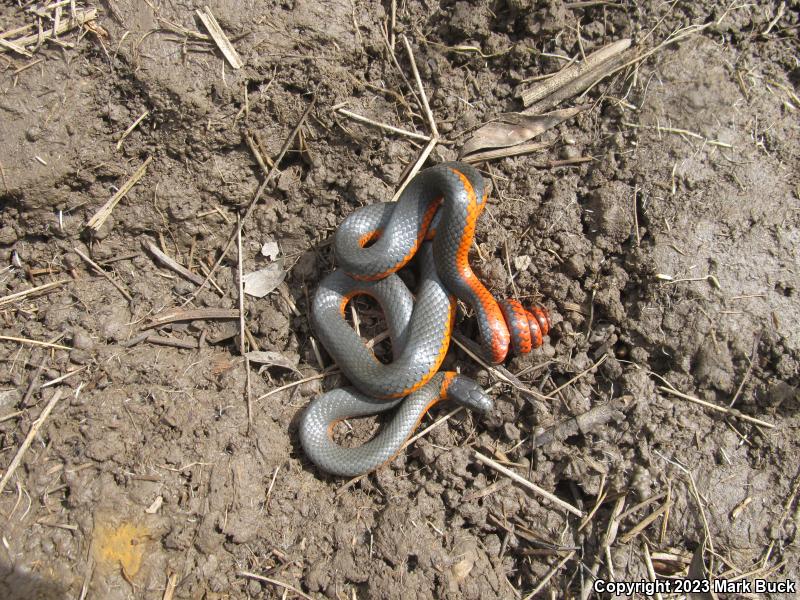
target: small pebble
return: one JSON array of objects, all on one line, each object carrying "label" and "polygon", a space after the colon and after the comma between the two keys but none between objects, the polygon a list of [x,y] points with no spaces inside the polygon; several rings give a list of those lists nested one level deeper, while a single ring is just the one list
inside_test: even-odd
[{"label": "small pebble", "polygon": [[73,335],[72,344],[74,349],[85,350],[91,350],[94,346],[94,342],[87,332],[80,330],[76,330]]},{"label": "small pebble", "polygon": [[520,431],[518,427],[514,424],[510,422],[506,422],[503,426],[504,433],[506,437],[509,441],[514,442],[519,441],[520,437]]},{"label": "small pebble", "polygon": [[560,155],[562,159],[569,160],[577,158],[581,155],[580,149],[571,145],[567,145],[562,147],[560,151]]}]

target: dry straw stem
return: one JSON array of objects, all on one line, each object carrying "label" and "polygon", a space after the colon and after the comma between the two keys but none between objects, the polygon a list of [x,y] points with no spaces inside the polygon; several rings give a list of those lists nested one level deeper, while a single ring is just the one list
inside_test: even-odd
[{"label": "dry straw stem", "polygon": [[341,114],[350,118],[356,121],[376,127],[414,139],[426,142],[431,140],[430,136],[409,131],[381,122],[371,119],[350,111],[341,107],[336,107],[335,110]]},{"label": "dry straw stem", "polygon": [[149,240],[142,240],[142,247],[154,257],[157,262],[173,271],[189,281],[199,286],[203,283],[203,278],[187,269],[178,263],[173,259],[160,250],[156,244]]},{"label": "dry straw stem", "polygon": [[268,505],[271,495],[273,488],[275,484],[278,473],[282,465],[278,465],[275,469],[269,485],[267,491],[265,498],[265,505]]},{"label": "dry straw stem", "polygon": [[509,147],[474,153],[461,159],[464,163],[473,164],[508,157],[528,154],[542,150],[552,146],[552,142],[532,142]]},{"label": "dry straw stem", "polygon": [[660,516],[666,512],[670,506],[670,502],[665,502],[665,503],[645,518],[619,539],[622,544],[626,543],[635,537],[651,524]]},{"label": "dry straw stem", "polygon": [[174,594],[177,587],[178,581],[178,573],[171,573],[168,577],[163,596],[162,595],[162,600],[173,600]]},{"label": "dry straw stem", "polygon": [[294,301],[291,297],[288,292],[288,288],[284,282],[278,286],[277,290],[279,295],[284,302],[288,307],[294,316],[298,318],[302,316],[296,305]]},{"label": "dry straw stem", "polygon": [[322,379],[330,375],[336,374],[339,372],[337,368],[333,367],[328,367],[330,368],[322,373],[307,377],[301,379],[279,387],[268,392],[257,398],[256,401],[260,401],[266,398],[286,390],[314,380]]},{"label": "dry straw stem", "polygon": [[26,290],[14,293],[0,298],[0,306],[17,301],[30,295],[46,291],[64,284],[70,280],[67,279],[57,281],[48,283]]},{"label": "dry straw stem", "polygon": [[119,150],[127,136],[151,113],[147,110],[139,116],[123,133],[118,141],[116,145],[116,149]]},{"label": "dry straw stem", "polygon": [[464,410],[464,406],[459,406],[440,418],[417,434],[409,438],[403,445],[400,450],[403,450],[416,441],[426,435],[431,431],[437,428],[454,416]]},{"label": "dry straw stem", "polygon": [[307,600],[315,600],[315,599],[297,588],[287,583],[274,579],[245,571],[241,571],[237,574],[242,577],[249,578],[268,583],[281,587]]},{"label": "dry straw stem", "polygon": [[[775,531],[781,532],[783,525],[800,490],[800,472],[797,473],[791,492],[784,505],[784,509],[779,520]],[[770,557],[775,544],[775,540],[772,540],[765,552],[762,561],[762,567],[765,567]]]},{"label": "dry straw stem", "polygon": [[553,494],[543,489],[484,455],[474,450],[474,457],[480,462],[508,477],[532,491],[536,494],[545,498],[560,508],[581,518],[585,516],[584,512],[570,504],[562,500]]},{"label": "dry straw stem", "polygon": [[[611,57],[592,69],[578,76],[559,88],[554,92],[523,110],[522,114],[540,114],[552,108],[586,90],[615,72],[621,63],[623,63],[632,50],[627,50],[622,53]],[[550,82],[549,78],[544,83]]]},{"label": "dry straw stem", "polygon": [[604,354],[598,361],[557,388],[544,397],[544,399],[549,400],[554,399],[555,397],[560,391],[569,386],[589,373],[595,370],[607,360],[609,356],[608,354]]},{"label": "dry straw stem", "polygon": [[[649,578],[651,582],[656,582],[656,575],[655,570],[653,565],[649,548],[646,542],[643,542],[643,550],[644,560],[647,570]],[[657,600],[663,600],[663,597],[660,591],[656,591],[655,596]]]},{"label": "dry straw stem", "polygon": [[553,567],[549,571],[540,582],[523,600],[530,600],[538,594],[550,580],[574,555],[575,551],[574,550],[569,552],[566,556]]},{"label": "dry straw stem", "polygon": [[[93,575],[95,567],[95,561],[91,553],[87,562],[82,585],[81,592],[77,600],[86,600]],[[90,540],[90,548],[92,542]]]},{"label": "dry straw stem", "polygon": [[427,117],[431,131],[432,137],[438,140],[440,136],[433,114],[429,105],[428,99],[423,86],[411,46],[406,36],[404,34],[402,37],[409,59],[413,74],[419,90],[424,111]]},{"label": "dry straw stem", "polygon": [[211,276],[211,273],[209,269],[203,262],[199,262],[198,265],[201,271],[205,277],[211,278],[210,281],[211,284],[219,294],[219,295],[224,297],[225,293],[222,289]]},{"label": "dry straw stem", "polygon": [[638,191],[638,186],[636,186],[633,193],[632,198],[632,208],[634,224],[634,229],[636,237],[636,244],[638,248],[641,242],[640,237],[640,229],[638,219],[638,209],[637,198],[639,190]]},{"label": "dry straw stem", "polygon": [[152,321],[143,327],[143,329],[148,329],[179,321],[208,320],[239,319],[239,309],[233,309],[205,308],[207,309],[177,309],[155,316]]},{"label": "dry straw stem", "polygon": [[274,166],[272,161],[262,150],[259,140],[254,137],[251,133],[245,131],[245,137],[247,144],[257,161],[264,174],[267,175],[270,167]]},{"label": "dry straw stem", "polygon": [[73,531],[78,531],[78,526],[73,524],[63,523],[50,523],[45,521],[44,519],[36,520],[36,523],[44,526],[58,528]]},{"label": "dry straw stem", "polygon": [[[551,536],[545,537],[525,526],[525,521],[518,516],[513,517],[513,524],[509,522],[505,516],[501,516],[494,514],[490,511],[487,516],[487,521],[494,525],[523,540],[537,546],[535,549],[528,549],[524,552],[527,556],[538,555],[564,554],[573,550],[578,551],[580,548],[573,545],[562,545],[555,543],[550,540]],[[508,485],[513,485],[512,481],[508,479],[500,479],[499,482],[503,482]]]},{"label": "dry straw stem", "polygon": [[237,212],[237,271],[239,311],[239,323],[240,353],[244,360],[245,376],[245,390],[244,390],[247,410],[248,432],[252,427],[252,402],[250,372],[250,362],[247,354],[247,350],[245,316],[245,301],[243,271],[243,256],[241,238],[240,216]]},{"label": "dry straw stem", "polygon": [[[625,500],[625,496],[620,496],[617,499],[609,519],[608,525],[597,555],[593,564],[590,570],[591,577],[588,578],[584,584],[581,591],[581,599],[585,600],[591,595],[593,582],[597,575],[603,556],[610,556],[610,548],[616,539],[619,525],[618,515],[621,513]],[[607,565],[610,570],[612,567],[612,562],[608,560]]]},{"label": "dry straw stem", "polygon": [[34,25],[32,24],[28,24],[1,32],[0,33],[0,39],[5,39],[21,34],[25,33],[33,29]]},{"label": "dry straw stem", "polygon": [[732,417],[739,419],[761,426],[768,428],[775,428],[775,425],[765,421],[744,414],[735,408],[720,406],[700,399],[683,393],[673,388],[665,386],[657,386],[658,390],[689,401],[709,409],[724,413]]},{"label": "dry straw stem", "polygon": [[[666,462],[674,466],[683,472],[687,477],[689,481],[691,491],[700,512],[703,524],[705,537],[704,544],[707,544],[710,551],[714,553],[714,547],[709,525],[703,505],[703,500],[697,489],[693,474],[689,469],[678,462],[668,458],[656,450],[652,452]],[[669,508],[671,502],[669,501],[664,504]]]},{"label": "dry straw stem", "polygon": [[747,381],[751,374],[757,355],[761,337],[761,332],[758,332],[755,336],[751,355],[748,359],[748,367],[737,389],[727,407],[732,408],[738,399]]},{"label": "dry straw stem", "polygon": [[586,8],[596,6],[605,6],[613,8],[624,8],[624,4],[620,2],[614,2],[610,0],[583,0],[581,1],[565,3],[564,7],[570,10]]},{"label": "dry straw stem", "polygon": [[9,341],[25,344],[45,347],[64,350],[72,350],[72,348],[65,346],[49,342],[45,342],[24,338],[9,336],[0,335],[0,340]]},{"label": "dry straw stem", "polygon": [[[692,472],[687,469],[686,473],[689,479],[691,489],[701,515],[705,534],[705,544],[706,542],[711,552],[714,552],[714,546],[708,521],[703,505],[703,501],[697,489],[695,480]],[[667,508],[669,508],[669,504],[667,504]]]},{"label": "dry straw stem", "polygon": [[183,349],[197,349],[199,346],[197,340],[182,340],[170,337],[164,337],[157,335],[149,335],[143,340],[150,343]]},{"label": "dry straw stem", "polygon": [[[738,569],[733,569],[722,573],[716,578],[721,579],[726,579],[730,582],[734,582],[743,579],[755,579],[753,578],[768,579],[774,573],[784,568],[787,563],[787,560],[783,560],[768,569],[763,567],[746,572],[742,572]],[[764,596],[750,595],[743,594],[742,598],[752,598],[756,600],[760,600]],[[723,559],[726,564],[730,564],[729,563]],[[738,575],[732,575],[738,572]]]},{"label": "dry straw stem", "polygon": [[405,36],[403,36],[404,43],[419,92],[424,111],[426,115],[431,132],[431,136],[427,144],[420,154],[415,164],[408,172],[402,184],[399,186],[390,202],[396,202],[406,187],[419,171],[439,141],[440,136],[435,121],[434,117],[429,105],[426,93],[424,89],[410,44]]},{"label": "dry straw stem", "polygon": [[198,31],[192,30],[158,16],[156,18],[163,29],[196,41],[205,42],[211,41],[209,36]]},{"label": "dry straw stem", "polygon": [[461,501],[464,503],[477,500],[494,493],[512,484],[511,480],[505,479],[498,479],[498,480],[482,489],[474,491],[463,496]]},{"label": "dry straw stem", "polygon": [[608,495],[608,490],[605,489],[606,477],[603,475],[600,486],[601,490],[597,498],[594,506],[580,524],[578,528],[578,532],[582,531],[593,520],[596,513],[605,501]]},{"label": "dry straw stem", "polygon": [[660,273],[656,273],[655,278],[664,282],[664,285],[668,285],[678,283],[685,282],[708,281],[715,289],[721,290],[722,288],[720,283],[716,276],[712,274],[700,277],[688,278],[682,278],[674,279],[671,275]]},{"label": "dry straw stem", "polygon": [[663,545],[663,544],[668,528],[672,503],[672,482],[668,478],[667,483],[666,502],[669,506],[667,510],[664,514],[662,521],[660,535],[659,540],[659,544]]},{"label": "dry straw stem", "polygon": [[203,9],[196,10],[197,15],[208,31],[211,37],[231,66],[235,69],[240,69],[243,65],[243,61],[218,23],[215,17],[208,6],[204,6]]},{"label": "dry straw stem", "polygon": [[492,59],[506,54],[511,51],[511,47],[506,48],[493,53],[485,54],[479,46],[465,45],[448,46],[444,44],[433,42],[429,40],[428,43],[433,46],[442,48],[447,51],[463,54],[476,54],[485,59]]},{"label": "dry straw stem", "polygon": [[33,423],[26,437],[4,475],[0,481],[0,493],[1,495],[6,485],[18,467],[37,434],[61,397],[62,393],[60,389],[55,391],[54,395],[42,411],[37,419]]},{"label": "dry straw stem", "polygon": [[20,411],[16,411],[0,417],[0,423],[10,420],[19,416],[23,414],[25,412],[21,410]]},{"label": "dry straw stem", "polygon": [[[397,59],[394,49],[394,41],[390,41],[385,26],[381,23],[381,31],[384,44],[393,64],[406,85],[409,87],[410,92],[418,102],[419,100],[418,95],[411,85],[411,84]],[[405,106],[406,110],[410,113],[411,109],[400,94],[397,94],[398,101]]]},{"label": "dry straw stem", "polygon": [[316,362],[320,369],[324,369],[326,368],[317,344],[316,340],[313,336],[309,336],[309,339]]},{"label": "dry straw stem", "polygon": [[[76,10],[70,14],[70,18],[59,22],[54,28],[34,34],[7,41],[15,46],[23,49],[27,46],[33,44],[39,44],[43,41],[62,34],[70,30],[81,26],[97,17],[97,9],[92,8],[84,10]],[[5,51],[4,45],[0,44],[0,52]],[[0,38],[5,37],[2,33]],[[28,56],[31,54],[25,51]]]},{"label": "dry straw stem", "polygon": [[511,385],[522,393],[530,398],[542,400],[547,400],[548,398],[537,391],[525,386],[520,379],[501,365],[490,365],[481,358],[481,350],[475,343],[457,332],[453,332],[452,341],[468,355],[480,365],[492,373],[499,379],[506,383]]},{"label": "dry straw stem", "polygon": [[[550,78],[527,90],[520,94],[524,106],[526,107],[550,95],[583,75],[597,69],[606,61],[629,48],[631,43],[630,39],[626,38],[607,45],[586,57],[584,61],[578,64],[573,64],[564,68]],[[594,73],[592,79],[597,77]]]},{"label": "dry straw stem", "polygon": [[[39,378],[48,361],[48,357],[46,353],[31,378],[24,395],[22,399],[17,405],[24,408],[30,406],[29,402],[34,392],[38,387]],[[53,338],[50,342],[56,342],[58,338]]]},{"label": "dry straw stem", "polygon": [[29,58],[33,56],[33,54],[25,49],[13,43],[6,40],[0,38],[0,50],[8,50]]},{"label": "dry straw stem", "polygon": [[762,34],[762,36],[766,36],[775,26],[780,20],[783,16],[785,11],[786,6],[786,2],[782,1],[778,9],[774,18],[770,22],[767,27]]},{"label": "dry straw stem", "polygon": [[88,366],[84,366],[79,368],[78,368],[71,371],[54,379],[48,381],[42,384],[40,390],[57,384],[75,375],[88,369]]},{"label": "dry straw stem", "polygon": [[84,253],[77,248],[73,248],[74,252],[100,275],[109,281],[130,303],[134,300],[122,284],[118,282],[114,279]]},{"label": "dry straw stem", "polygon": [[111,213],[117,204],[144,175],[148,166],[152,160],[152,156],[148,156],[143,163],[130,177],[122,186],[95,214],[88,222],[87,226],[96,231],[100,228]]},{"label": "dry straw stem", "polygon": [[438,142],[438,137],[432,137],[419,156],[413,167],[409,170],[408,174],[401,185],[398,188],[391,200],[391,202],[396,202],[408,184],[416,175],[419,171]]},{"label": "dry straw stem", "polygon": [[731,144],[724,142],[709,139],[702,135],[692,131],[680,128],[666,127],[659,125],[641,125],[623,121],[622,125],[636,129],[643,129],[654,130],[660,133],[662,132],[675,134],[689,137],[700,140],[705,144],[727,148],[734,148]]},{"label": "dry straw stem", "polygon": [[44,61],[44,58],[39,58],[15,69],[11,74],[15,76]]},{"label": "dry straw stem", "polygon": [[623,512],[616,517],[619,522],[631,514],[653,503],[658,501],[667,496],[667,492],[661,492],[642,501],[634,505]]}]

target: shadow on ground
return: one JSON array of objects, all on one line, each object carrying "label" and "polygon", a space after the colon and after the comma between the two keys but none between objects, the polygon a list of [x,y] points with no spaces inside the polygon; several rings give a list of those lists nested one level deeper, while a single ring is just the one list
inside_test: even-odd
[{"label": "shadow on ground", "polygon": [[59,583],[47,580],[34,574],[24,572],[3,562],[0,562],[0,598],[7,600],[61,600],[67,597],[66,591]]}]

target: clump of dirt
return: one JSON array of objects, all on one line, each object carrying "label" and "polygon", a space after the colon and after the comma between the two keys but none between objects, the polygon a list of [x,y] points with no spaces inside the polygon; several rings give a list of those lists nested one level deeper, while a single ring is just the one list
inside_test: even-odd
[{"label": "clump of dirt", "polygon": [[[697,574],[691,559],[704,555],[710,576],[798,580],[800,356],[799,305],[800,194],[797,11],[765,2],[725,8],[712,2],[638,5],[551,1],[472,2],[364,4],[332,0],[247,5],[221,0],[208,5],[246,64],[233,71],[190,7],[121,1],[100,4],[93,24],[42,42],[31,56],[0,45],[0,258],[0,439],[6,470],[57,387],[63,394],[0,495],[4,531],[0,554],[0,597],[204,598],[281,597],[285,591],[329,598],[506,598],[540,589],[540,595],[590,597],[592,579],[649,580],[644,545],[659,576]],[[587,109],[542,136],[552,144],[538,155],[500,159],[480,166],[494,189],[478,229],[474,268],[495,294],[545,303],[555,323],[545,348],[504,365],[523,384],[513,387],[454,346],[445,362],[490,388],[496,407],[486,418],[459,412],[383,468],[350,484],[321,474],[304,458],[297,437],[298,416],[318,393],[344,384],[317,347],[308,321],[308,300],[320,278],[335,268],[329,242],[338,224],[359,205],[389,201],[425,142],[354,123],[332,108],[340,104],[376,120],[424,133],[427,126],[401,36],[409,38],[443,142],[428,161],[452,160],[472,130],[501,113],[521,110],[518,94],[539,78],[619,38],[652,48],[691,24],[694,31],[594,86],[580,102]],[[277,241],[288,276],[272,294],[245,300],[248,345],[281,354],[288,363],[244,370],[238,322],[200,313],[153,329],[152,317],[181,309],[237,309],[239,254],[235,245],[204,289],[154,261],[141,242],[151,242],[200,278],[209,272],[265,177],[252,148],[258,149],[267,169],[314,96],[316,104],[243,229],[240,260],[246,273],[266,266],[263,243]],[[589,515],[584,521],[475,460],[477,450]],[[19,6],[0,8],[0,30],[48,31],[54,23]],[[96,232],[87,222],[149,157],[146,172]],[[364,331],[379,333],[380,317],[367,307]],[[362,439],[375,425],[358,423],[344,437]],[[457,328],[474,336],[474,321],[466,310]],[[53,287],[22,297],[8,297],[53,281]]]}]

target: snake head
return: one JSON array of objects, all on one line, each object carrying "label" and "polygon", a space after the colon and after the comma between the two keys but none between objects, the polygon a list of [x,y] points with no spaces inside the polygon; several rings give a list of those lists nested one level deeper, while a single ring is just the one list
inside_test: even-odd
[{"label": "snake head", "polygon": [[467,377],[455,374],[450,380],[446,393],[448,399],[455,401],[471,410],[483,413],[487,413],[493,409],[493,402],[490,396],[473,380]]}]

